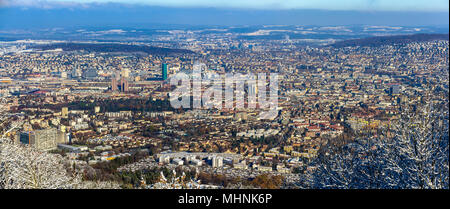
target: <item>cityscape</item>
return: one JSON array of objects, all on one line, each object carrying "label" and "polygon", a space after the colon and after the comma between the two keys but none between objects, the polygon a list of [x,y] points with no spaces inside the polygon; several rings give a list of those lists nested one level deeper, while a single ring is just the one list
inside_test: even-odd
[{"label": "cityscape", "polygon": [[[447,18],[441,25],[338,24],[330,25],[289,24],[225,25],[221,24],[134,26],[121,25],[33,27],[16,28],[0,20],[0,189],[291,189],[448,189],[448,135],[449,39]],[[39,8],[32,4],[4,1],[4,14],[21,7]],[[227,98],[227,79],[228,75],[235,76],[230,86],[231,98]],[[189,106],[173,106],[182,96]],[[176,80],[181,75],[188,79],[184,91],[179,92],[185,80]],[[262,117],[269,107],[275,113],[274,117]],[[65,7],[56,1],[48,7]],[[211,90],[215,100],[204,97]],[[247,79],[258,77],[257,84]],[[266,105],[269,90],[271,102]]]}]

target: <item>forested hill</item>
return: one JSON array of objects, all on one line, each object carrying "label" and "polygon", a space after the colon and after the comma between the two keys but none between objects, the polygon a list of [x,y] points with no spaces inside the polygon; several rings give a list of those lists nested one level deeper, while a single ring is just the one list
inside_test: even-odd
[{"label": "forested hill", "polygon": [[175,49],[156,47],[152,46],[140,45],[135,45],[112,43],[55,43],[57,44],[37,45],[32,48],[39,50],[48,50],[61,49],[64,51],[78,51],[83,50],[89,52],[123,52],[127,53],[140,52],[146,53],[154,55],[160,55],[183,54],[189,54],[195,52],[189,50],[183,49]]},{"label": "forested hill", "polygon": [[354,39],[341,41],[328,45],[330,46],[339,48],[346,47],[354,47],[358,46],[363,47],[376,47],[384,45],[402,44],[406,44],[414,42],[422,42],[438,40],[449,40],[449,34],[414,34],[412,35],[404,35],[384,36],[380,36],[358,39]]}]

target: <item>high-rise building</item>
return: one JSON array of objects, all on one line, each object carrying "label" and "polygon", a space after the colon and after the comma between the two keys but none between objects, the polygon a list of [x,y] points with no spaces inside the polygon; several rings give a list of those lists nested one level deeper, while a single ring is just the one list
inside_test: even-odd
[{"label": "high-rise building", "polygon": [[168,75],[167,64],[163,63],[162,66],[162,78],[163,80],[167,80]]},{"label": "high-rise building", "polygon": [[111,80],[111,90],[113,91],[117,91],[118,90],[117,86],[118,88],[117,83],[117,81],[115,77],[113,76]]},{"label": "high-rise building", "polygon": [[128,92],[129,90],[129,85],[127,80],[126,80],[123,76],[120,80],[121,91],[124,92]]},{"label": "high-rise building", "polygon": [[23,144],[27,144],[35,148],[43,151],[47,151],[52,150],[57,148],[57,144],[67,143],[67,141],[66,134],[59,130],[54,128],[53,128],[48,129],[23,132],[19,132],[17,136],[17,141]]},{"label": "high-rise building", "polygon": [[119,80],[117,72],[114,72],[112,76],[111,77],[111,89],[112,91],[116,91],[120,90],[122,92],[128,92],[129,90],[129,85],[128,81],[125,76],[121,73],[120,78],[120,80]]},{"label": "high-rise building", "polygon": [[113,71],[113,73],[111,75],[111,90],[114,91],[118,91],[118,80],[120,75],[117,71]]}]

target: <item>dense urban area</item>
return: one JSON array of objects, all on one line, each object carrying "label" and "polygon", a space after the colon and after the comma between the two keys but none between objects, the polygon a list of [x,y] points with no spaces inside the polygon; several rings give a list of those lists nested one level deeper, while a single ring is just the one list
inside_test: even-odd
[{"label": "dense urban area", "polygon": [[[359,39],[353,42],[325,39],[309,44],[302,40],[285,37],[278,39],[244,39],[237,33],[197,33],[186,30],[174,30],[150,43],[93,41],[73,42],[57,40],[21,40],[0,42],[0,130],[3,146],[12,146],[10,156],[21,152],[56,156],[63,172],[76,175],[76,181],[91,182],[93,186],[109,188],[360,188],[376,188],[381,185],[386,188],[448,188],[448,93],[449,47],[448,34],[436,36],[423,34],[418,38],[384,36],[380,39]],[[269,120],[258,117],[262,109],[234,105],[230,108],[172,108],[169,98],[175,87],[168,81],[180,71],[190,76],[195,66],[201,66],[203,75],[278,73],[278,105],[276,118]],[[375,174],[361,171],[367,163],[379,162],[377,156],[370,153],[384,149],[383,143],[404,136],[400,132],[420,133],[432,123],[433,137],[447,142],[436,142],[443,157],[430,160],[439,171],[430,182],[419,176],[416,184],[397,178],[397,184],[379,183],[396,175],[385,171]],[[354,177],[348,178],[342,169],[349,171],[356,169],[353,175],[368,175],[372,178]],[[339,160],[356,152],[358,156]],[[247,88],[244,95],[258,90]],[[420,119],[429,120],[422,127]],[[0,150],[4,159],[8,153]],[[1,187],[8,187],[7,179]],[[343,165],[347,159],[353,162]],[[33,184],[36,188],[45,185]],[[30,186],[25,182],[22,187]],[[199,91],[205,91],[205,85]]]}]

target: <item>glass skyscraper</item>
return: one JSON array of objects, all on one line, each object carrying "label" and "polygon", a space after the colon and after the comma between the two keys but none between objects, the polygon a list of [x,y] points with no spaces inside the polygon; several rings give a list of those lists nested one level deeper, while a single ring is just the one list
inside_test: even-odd
[{"label": "glass skyscraper", "polygon": [[162,79],[165,80],[166,80],[168,75],[167,72],[167,64],[163,63],[162,66]]}]

